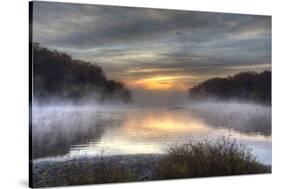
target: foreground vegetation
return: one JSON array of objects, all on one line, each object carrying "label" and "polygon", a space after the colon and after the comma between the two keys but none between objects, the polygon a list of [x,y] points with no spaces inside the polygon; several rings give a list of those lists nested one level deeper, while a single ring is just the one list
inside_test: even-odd
[{"label": "foreground vegetation", "polygon": [[168,179],[202,177],[249,174],[270,173],[272,167],[263,165],[257,161],[248,148],[231,140],[224,138],[215,141],[206,140],[202,142],[194,142],[190,141],[182,145],[171,147],[166,155],[133,155],[121,156],[101,157],[77,159],[61,162],[38,162],[33,164],[33,187],[57,186],[68,185],[75,185],[101,183],[124,182],[149,180]]},{"label": "foreground vegetation", "polygon": [[208,98],[224,100],[231,100],[235,99],[238,100],[242,100],[256,102],[264,104],[271,105],[271,71],[265,71],[260,73],[254,72],[242,72],[235,75],[224,78],[215,78],[209,79],[195,86],[189,90],[190,97],[197,99],[204,99]]},{"label": "foreground vegetation", "polygon": [[220,176],[233,175],[250,174],[265,173],[270,171],[269,168],[259,163],[256,159],[252,154],[250,149],[243,145],[230,140],[225,138],[213,142],[207,140],[200,142],[194,142],[190,141],[187,143],[179,146],[173,147],[168,150],[168,155],[160,159],[155,169],[155,174],[159,179],[182,178],[202,177],[213,176]]}]

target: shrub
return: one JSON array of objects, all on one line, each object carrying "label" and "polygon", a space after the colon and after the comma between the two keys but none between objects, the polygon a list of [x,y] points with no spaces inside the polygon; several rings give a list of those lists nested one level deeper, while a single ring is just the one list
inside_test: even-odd
[{"label": "shrub", "polygon": [[154,168],[155,177],[159,179],[182,178],[217,176],[246,174],[266,173],[271,172],[270,168],[260,164],[252,154],[250,149],[245,146],[246,145],[238,144],[235,140],[231,140],[228,138],[223,137],[215,141],[206,140],[194,142],[190,141],[185,144],[173,147],[168,150],[168,154],[159,160],[158,164]]}]

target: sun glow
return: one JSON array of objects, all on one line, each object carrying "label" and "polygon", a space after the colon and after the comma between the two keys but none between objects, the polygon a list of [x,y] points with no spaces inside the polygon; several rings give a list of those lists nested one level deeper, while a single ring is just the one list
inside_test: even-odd
[{"label": "sun glow", "polygon": [[163,134],[163,133],[168,134],[175,133],[192,132],[200,130],[208,130],[208,129],[204,123],[199,120],[192,117],[188,115],[183,116],[181,112],[179,112],[171,117],[171,113],[168,111],[157,112],[161,115],[155,116],[155,112],[151,112],[147,111],[149,112],[145,112],[139,113],[142,115],[134,114],[134,116],[140,117],[140,116],[144,118],[140,123],[137,124],[133,121],[137,118],[135,117],[128,117],[128,118],[124,124],[124,132],[132,133],[136,131],[137,129],[138,133],[145,133],[150,135],[157,136]]},{"label": "sun glow", "polygon": [[182,81],[186,81],[189,79],[194,78],[191,76],[157,76],[150,78],[142,79],[134,81],[128,83],[128,86],[132,88],[139,88],[147,90],[169,90],[186,91],[190,86],[185,82]]}]

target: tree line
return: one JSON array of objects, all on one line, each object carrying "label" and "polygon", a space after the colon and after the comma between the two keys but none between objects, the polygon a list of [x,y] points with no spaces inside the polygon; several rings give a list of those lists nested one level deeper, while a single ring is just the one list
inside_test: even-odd
[{"label": "tree line", "polygon": [[103,70],[101,67],[93,63],[87,62],[80,60],[75,60],[69,55],[63,52],[59,52],[56,50],[50,50],[37,43],[33,43],[33,60],[32,64],[33,68],[33,98],[38,102],[47,102],[54,99],[59,100],[69,100],[75,102],[80,102],[91,99],[101,102],[109,100],[114,100],[128,102],[131,100],[131,94],[128,88],[122,83],[118,81],[107,79]]},{"label": "tree line", "polygon": [[197,85],[189,90],[189,96],[196,99],[204,99],[208,98],[217,99],[229,100],[233,99],[240,100],[251,101],[271,105],[271,71],[266,70],[260,73],[256,72],[242,72],[235,75],[224,78],[212,78],[205,81]]}]

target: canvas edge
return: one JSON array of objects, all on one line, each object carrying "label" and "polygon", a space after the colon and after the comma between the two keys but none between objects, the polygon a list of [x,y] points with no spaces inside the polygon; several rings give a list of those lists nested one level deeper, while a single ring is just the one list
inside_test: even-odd
[{"label": "canvas edge", "polygon": [[30,188],[33,188],[33,175],[32,156],[32,101],[33,87],[32,82],[33,74],[32,70],[33,70],[32,66],[33,58],[33,52],[32,48],[33,38],[33,1],[29,1],[28,3],[29,9],[29,32],[29,62],[29,69],[28,67],[29,74],[28,72],[29,80],[28,84],[29,98],[29,184],[28,184]]}]

